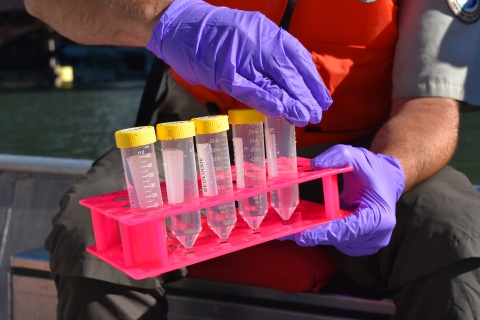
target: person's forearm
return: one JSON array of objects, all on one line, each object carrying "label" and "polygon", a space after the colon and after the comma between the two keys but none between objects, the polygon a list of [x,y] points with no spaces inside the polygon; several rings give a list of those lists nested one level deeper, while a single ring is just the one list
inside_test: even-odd
[{"label": "person's forearm", "polygon": [[385,154],[393,156],[399,160],[405,173],[406,179],[404,192],[406,192],[444,167],[450,160],[454,153],[458,139],[459,115],[458,103],[454,100],[443,98],[416,98],[412,99],[398,99],[393,102],[392,114],[389,121],[382,127],[373,140],[371,148],[373,152]]},{"label": "person's forearm", "polygon": [[145,46],[148,42],[153,29],[161,14],[173,0],[47,0],[25,0],[25,5],[28,12],[49,25],[62,35],[74,41],[84,44],[118,45],[129,46]]}]

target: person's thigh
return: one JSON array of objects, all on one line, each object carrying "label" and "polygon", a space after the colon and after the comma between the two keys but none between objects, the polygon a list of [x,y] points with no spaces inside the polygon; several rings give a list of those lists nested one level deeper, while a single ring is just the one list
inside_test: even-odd
[{"label": "person's thigh", "polygon": [[[451,297],[457,295],[460,287],[469,283],[465,279],[474,279],[478,274],[480,251],[480,195],[463,174],[450,167],[446,168],[401,197],[397,203],[396,214],[397,222],[388,245],[372,255],[359,257],[350,257],[331,247],[326,248],[341,271],[350,278],[362,285],[377,290],[395,290],[399,292],[409,292],[411,296],[415,291],[425,293],[425,297],[417,297],[422,301],[429,298],[436,301],[425,307],[426,312],[435,312],[438,308],[442,309],[445,304],[456,303]],[[397,294],[396,302],[398,319],[425,319],[419,318],[401,317],[413,307],[414,297],[406,303],[407,294]],[[479,305],[467,303],[461,306],[466,314],[475,312]],[[424,279],[441,279],[443,283],[436,296],[430,293],[436,291],[437,282]],[[477,277],[471,286],[474,293],[478,290],[479,281]],[[466,265],[471,270],[465,271]],[[421,302],[417,310],[421,309]],[[476,261],[471,263],[465,261]]]},{"label": "person's thigh", "polygon": [[429,275],[408,283],[396,289],[394,299],[397,310],[393,319],[430,320],[455,320],[478,319],[480,316],[480,258],[470,258],[461,260],[447,267],[437,271]]},{"label": "person's thigh", "polygon": [[135,288],[98,280],[88,278],[56,275],[55,282],[58,292],[57,320],[71,320],[80,319],[84,320],[93,319],[111,320],[118,319],[167,319],[166,316],[168,305],[162,288],[146,289]]},{"label": "person's thigh", "polygon": [[388,277],[388,283],[391,288],[395,288],[444,268],[460,260],[480,257],[480,194],[470,182],[465,175],[448,166],[429,179],[401,197],[397,203],[396,212],[397,222],[390,241],[389,245],[378,253],[379,272],[384,277]]}]

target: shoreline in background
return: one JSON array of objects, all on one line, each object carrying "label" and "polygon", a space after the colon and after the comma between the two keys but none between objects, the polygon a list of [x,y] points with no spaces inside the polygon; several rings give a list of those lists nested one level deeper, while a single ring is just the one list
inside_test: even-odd
[{"label": "shoreline in background", "polygon": [[19,91],[6,93],[0,92],[0,136],[9,138],[0,140],[0,153],[4,154],[41,156],[67,158],[88,159],[95,159],[115,145],[114,132],[122,128],[132,127],[134,124],[143,88],[134,86],[124,87],[115,88],[71,90],[47,90]]},{"label": "shoreline in background", "polygon": [[[144,81],[109,82],[96,87],[90,84],[69,89],[0,91],[0,136],[5,138],[0,141],[0,154],[43,156],[50,157],[84,159],[95,159],[111,148],[115,146],[114,132],[120,129],[133,126],[143,90]],[[480,111],[461,114],[459,141],[458,148],[450,164],[458,170],[465,173],[474,184],[480,185],[480,125]]]},{"label": "shoreline in background", "polygon": [[119,90],[128,89],[139,89],[143,90],[146,80],[126,80],[122,81],[99,82],[81,83],[76,83],[66,88],[57,88],[53,86],[47,88],[39,86],[25,86],[13,84],[9,86],[0,87],[0,95],[4,94],[21,93],[47,92],[54,93],[58,93],[67,91],[71,90],[75,91],[80,90],[106,90],[115,89]]}]

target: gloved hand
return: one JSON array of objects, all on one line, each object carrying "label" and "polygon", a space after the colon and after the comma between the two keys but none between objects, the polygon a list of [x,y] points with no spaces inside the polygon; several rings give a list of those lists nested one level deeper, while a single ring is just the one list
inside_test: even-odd
[{"label": "gloved hand", "polygon": [[167,9],[155,26],[147,48],[168,64],[181,76],[191,84],[201,84],[211,89],[224,92],[268,116],[275,117],[282,115],[291,123],[298,126],[304,126],[309,122],[320,123],[322,111],[329,107],[332,100],[318,74],[310,53],[302,46],[298,40],[279,27],[259,12],[248,12],[210,5],[200,0],[176,0]]},{"label": "gloved hand", "polygon": [[345,145],[336,145],[310,161],[313,170],[351,165],[354,167],[353,171],[344,173],[344,189],[340,196],[341,205],[343,209],[354,210],[352,214],[340,220],[335,220],[329,223],[294,235],[285,237],[279,240],[294,240],[301,246],[332,245],[345,254],[352,256],[357,256],[373,254],[388,244],[394,227],[396,223],[395,212],[396,202],[402,194],[405,183],[405,174],[397,159],[388,155],[376,154],[362,148],[356,148]]}]

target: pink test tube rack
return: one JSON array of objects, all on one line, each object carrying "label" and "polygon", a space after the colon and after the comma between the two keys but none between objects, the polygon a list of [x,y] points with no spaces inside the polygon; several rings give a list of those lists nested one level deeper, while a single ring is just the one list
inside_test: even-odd
[{"label": "pink test tube rack", "polygon": [[[96,245],[87,247],[87,251],[133,278],[137,280],[157,276],[166,272],[190,265],[268,241],[309,229],[346,216],[352,213],[339,208],[339,200],[337,175],[354,169],[350,166],[342,168],[313,171],[310,167],[310,159],[298,158],[298,174],[294,177],[268,179],[266,188],[258,189],[237,189],[234,183],[234,192],[232,196],[201,197],[195,202],[179,204],[170,204],[165,200],[163,207],[143,213],[131,213],[129,206],[128,196],[126,190],[106,194],[80,200],[80,204],[90,208]],[[301,200],[291,218],[286,221],[282,220],[271,206],[259,229],[251,230],[239,215],[235,226],[227,240],[221,240],[211,231],[203,217],[203,228],[194,246],[187,250],[173,237],[167,237],[164,221],[166,217],[241,199],[290,186],[322,177],[325,205],[318,204]],[[166,196],[165,183],[161,183],[162,193]]]}]

